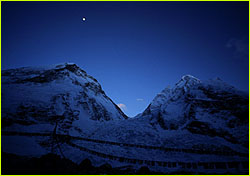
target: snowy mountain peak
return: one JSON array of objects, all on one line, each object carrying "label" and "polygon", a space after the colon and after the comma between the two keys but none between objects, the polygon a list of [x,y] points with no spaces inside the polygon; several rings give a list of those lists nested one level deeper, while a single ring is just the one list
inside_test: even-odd
[{"label": "snowy mountain peak", "polygon": [[[26,163],[27,158],[54,153],[77,163],[80,169],[85,168],[85,158],[89,158],[94,166],[100,166],[97,170],[115,167],[115,174],[120,167],[123,171],[143,164],[156,169],[170,171],[174,173],[180,173],[185,167],[188,173],[193,170],[195,174],[199,173],[197,169],[208,169],[210,174],[216,171],[221,174],[221,162],[225,164],[227,174],[232,168],[237,174],[239,170],[228,166],[243,160],[248,167],[249,138],[248,95],[242,94],[229,86],[221,80],[214,80],[202,81],[190,75],[183,76],[179,82],[172,88],[168,87],[158,94],[144,112],[133,118],[127,119],[127,117],[104,92],[98,82],[74,63],[62,64],[44,67],[27,67],[2,71],[2,107],[1,111],[2,147],[2,152],[24,156],[24,160],[16,159],[9,155],[11,165],[21,165],[17,161]],[[42,156],[40,160],[30,160],[40,165],[47,161]],[[113,167],[101,165],[103,163],[111,163]],[[61,160],[56,166],[61,169]],[[27,164],[28,171],[31,165]],[[72,169],[78,170],[76,166]],[[49,162],[51,157],[47,157]]]},{"label": "snowy mountain peak", "polygon": [[[238,137],[243,136],[247,136],[248,129],[248,94],[238,90],[220,79],[215,79],[202,81],[190,75],[186,75],[171,89],[167,88],[165,89],[155,97],[151,103],[145,110],[139,118],[148,119],[150,124],[156,127],[158,126],[166,130],[171,130],[184,129],[196,134],[219,135],[224,134],[223,138],[228,141],[247,145],[248,141]],[[247,129],[243,134],[242,129]],[[205,126],[209,132],[203,129]]]},{"label": "snowy mountain peak", "polygon": [[[2,105],[2,115],[4,124],[13,125],[21,123],[33,124],[46,123],[51,124],[55,123],[54,118],[60,118],[60,124],[58,124],[62,130],[68,132],[83,129],[90,121],[101,121],[120,120],[127,119],[127,117],[105,93],[96,79],[89,75],[77,65],[73,63],[64,63],[64,64],[42,67],[26,67],[6,70],[2,71],[2,99],[4,103]],[[23,115],[17,116],[18,112]],[[4,128],[7,125],[3,125]]]},{"label": "snowy mountain peak", "polygon": [[87,73],[83,70],[77,65],[73,63],[65,63],[63,64],[59,64],[55,66],[55,69],[65,69],[69,71],[77,74],[78,73],[83,73],[85,76],[86,74]]},{"label": "snowy mountain peak", "polygon": [[63,63],[65,64],[60,64],[47,66],[39,67],[25,67],[14,69],[3,70],[2,73],[3,79],[3,83],[20,83],[18,84],[27,83],[45,84],[55,81],[62,80],[71,79],[74,84],[80,84],[91,83],[91,85],[95,85],[97,87],[101,88],[101,87],[97,80],[91,76],[86,73],[85,71],[75,64],[73,63]]},{"label": "snowy mountain peak", "polygon": [[182,77],[180,81],[176,84],[176,88],[179,87],[189,87],[199,83],[201,83],[201,81],[197,78],[193,76],[190,75],[186,75]]},{"label": "snowy mountain peak", "polygon": [[187,74],[187,75],[182,76],[182,80],[187,80],[185,81],[192,80],[199,80],[199,79],[191,75]]}]

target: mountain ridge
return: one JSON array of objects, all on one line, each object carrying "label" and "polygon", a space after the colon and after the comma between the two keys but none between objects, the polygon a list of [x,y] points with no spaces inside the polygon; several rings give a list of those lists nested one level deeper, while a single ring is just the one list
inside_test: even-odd
[{"label": "mountain ridge", "polygon": [[[26,67],[2,71],[2,152],[31,157],[38,157],[51,153],[67,158],[78,164],[87,157],[96,166],[109,162],[113,166],[119,167],[124,166],[128,162],[140,162],[150,163],[156,161],[161,164],[150,169],[166,173],[170,171],[162,166],[162,163],[196,163],[203,162],[211,163],[218,161],[222,163],[231,162],[244,163],[248,161],[246,157],[248,150],[248,94],[238,90],[219,79],[203,81],[190,75],[185,75],[171,88],[167,87],[157,94],[145,110],[134,118],[128,118],[105,93],[96,79],[89,75],[77,65],[72,63],[63,64],[45,67]],[[181,164],[180,165],[172,170],[183,170]],[[137,168],[138,164],[129,163]],[[122,162],[125,158],[127,162]],[[202,170],[205,174],[207,171]]]},{"label": "mountain ridge", "polygon": [[[186,75],[178,82],[177,82],[173,88],[166,88],[160,93],[156,95],[156,96],[141,115],[138,115],[137,118],[143,118],[148,119],[150,124],[153,126],[157,125],[166,130],[176,130],[179,128],[185,128],[194,133],[201,134],[208,134],[212,136],[217,136],[225,137],[227,140],[235,142],[237,141],[241,143],[241,139],[237,139],[240,135],[241,131],[236,132],[236,128],[248,124],[248,94],[242,91],[240,91],[224,82],[220,79],[209,80],[207,81],[202,81],[190,75]],[[245,140],[243,145],[248,146],[248,140]],[[245,131],[245,135],[247,136],[248,131]],[[233,129],[233,133],[229,132]],[[236,135],[237,132],[239,136]]]},{"label": "mountain ridge", "polygon": [[80,116],[83,118],[89,116],[90,119],[102,121],[105,120],[124,119],[128,118],[105,93],[96,79],[89,75],[75,64],[70,63],[66,63],[50,67],[36,67],[38,68],[26,67],[2,71],[2,88],[4,93],[2,97],[4,102],[2,105],[3,109],[2,113],[3,119],[3,128],[6,124],[10,124],[12,120],[23,121],[18,117],[18,114],[26,118],[26,123],[39,123],[35,121],[46,122],[40,116],[50,117],[47,120],[55,118],[63,118],[62,116],[67,117],[67,126],[78,120]]}]

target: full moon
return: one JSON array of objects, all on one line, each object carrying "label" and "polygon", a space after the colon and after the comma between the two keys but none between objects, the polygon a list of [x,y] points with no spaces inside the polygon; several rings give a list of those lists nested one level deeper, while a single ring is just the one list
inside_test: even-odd
[{"label": "full moon", "polygon": [[84,21],[87,19],[84,17],[81,19]]}]

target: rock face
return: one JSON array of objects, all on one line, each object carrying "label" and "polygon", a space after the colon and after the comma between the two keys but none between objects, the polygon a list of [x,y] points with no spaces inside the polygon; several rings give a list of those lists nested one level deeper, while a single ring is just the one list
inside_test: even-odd
[{"label": "rock face", "polygon": [[139,118],[144,118],[148,120],[152,126],[159,126],[166,130],[171,130],[186,129],[193,133],[207,135],[212,137],[217,136],[221,137],[233,143],[240,143],[248,147],[248,94],[237,90],[233,87],[227,84],[218,78],[207,81],[202,81],[190,75],[186,75],[172,88],[167,88],[157,95],[146,109]]},{"label": "rock face", "polygon": [[42,124],[43,123],[58,124],[58,128],[63,132],[67,132],[73,128],[81,130],[81,123],[87,123],[83,120],[106,121],[122,119],[127,119],[127,117],[105,93],[96,79],[89,75],[75,64],[66,63],[64,64],[47,67],[27,67],[2,71],[2,128],[9,127],[15,124],[22,125]]}]

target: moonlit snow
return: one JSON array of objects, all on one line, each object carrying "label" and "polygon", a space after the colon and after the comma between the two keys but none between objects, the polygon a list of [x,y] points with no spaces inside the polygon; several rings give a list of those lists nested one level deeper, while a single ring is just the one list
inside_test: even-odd
[{"label": "moonlit snow", "polygon": [[[205,162],[209,163],[220,162],[248,162],[248,157],[236,153],[248,154],[248,122],[248,94],[237,90],[220,80],[203,81],[189,75],[184,76],[173,88],[166,88],[154,98],[145,111],[133,118],[128,118],[112,100],[105,94],[97,80],[73,63],[68,63],[53,66],[36,68],[28,67],[2,71],[2,151],[22,156],[33,156],[38,157],[51,152],[52,139],[51,135],[56,128],[56,134],[74,137],[79,137],[84,139],[73,139],[68,143],[61,143],[61,149],[53,151],[58,155],[62,154],[67,158],[78,164],[88,157],[96,167],[109,162],[113,167],[131,166],[137,169],[146,164],[152,170],[166,173],[183,170],[179,165],[171,169],[161,166],[162,162],[193,163]],[[236,170],[207,170],[200,166],[201,173],[241,173]],[[133,163],[128,159],[121,163],[118,157],[129,158],[135,160],[143,160],[144,164]],[[153,165],[146,163],[145,161],[152,161],[161,163]],[[197,173],[197,170],[188,170],[193,173]],[[55,117],[58,118],[58,125],[56,125]],[[88,149],[83,150],[77,146]]]}]

